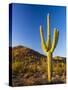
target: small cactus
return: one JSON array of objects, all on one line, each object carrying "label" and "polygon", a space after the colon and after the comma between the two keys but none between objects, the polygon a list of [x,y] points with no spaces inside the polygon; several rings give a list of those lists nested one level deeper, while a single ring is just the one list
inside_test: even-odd
[{"label": "small cactus", "polygon": [[[52,54],[54,50],[56,47],[58,40],[59,32],[55,27],[54,30],[54,35],[52,43],[51,40],[50,27],[50,17],[48,13],[47,18],[47,40],[45,44],[43,29],[41,24],[40,27],[40,33],[41,41],[41,45],[43,51],[45,51],[43,52],[47,54],[47,58],[48,72],[48,81],[51,82],[52,72]],[[52,45],[51,46],[51,44],[52,44]]]}]

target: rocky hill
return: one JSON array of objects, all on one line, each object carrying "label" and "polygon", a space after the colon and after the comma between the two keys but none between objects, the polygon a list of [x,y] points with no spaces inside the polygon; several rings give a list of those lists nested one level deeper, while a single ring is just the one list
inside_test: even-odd
[{"label": "rocky hill", "polygon": [[[44,84],[48,84],[47,75],[47,57],[41,54],[36,51],[33,50],[29,48],[27,48],[23,46],[17,46],[12,48],[10,47],[9,49],[11,61],[10,60],[10,65],[12,64],[12,85],[14,86],[29,85],[37,85],[41,84],[40,85]],[[57,56],[53,58],[52,63],[52,69],[53,67],[52,72],[52,83],[50,84],[55,83],[65,83],[66,81],[66,58],[64,57]],[[12,63],[11,62],[12,60]]]},{"label": "rocky hill", "polygon": [[12,59],[13,61],[17,60],[22,61],[29,59],[31,59],[31,61],[33,61],[37,60],[37,61],[41,59],[39,58],[45,58],[46,61],[46,56],[43,55],[29,48],[27,48],[23,46],[16,46],[18,47],[13,47],[12,50],[12,57],[13,55]]}]

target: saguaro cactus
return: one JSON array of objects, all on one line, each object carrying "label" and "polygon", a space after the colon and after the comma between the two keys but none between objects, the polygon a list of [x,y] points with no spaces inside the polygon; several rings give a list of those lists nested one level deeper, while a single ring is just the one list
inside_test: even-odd
[{"label": "saguaro cactus", "polygon": [[58,40],[59,32],[55,27],[54,30],[54,35],[52,43],[51,40],[50,25],[50,17],[48,13],[47,18],[47,40],[45,44],[44,36],[43,32],[42,25],[40,25],[40,31],[41,41],[41,45],[42,49],[44,52],[44,54],[45,52],[47,56],[47,60],[48,74],[48,81],[51,82],[52,72],[52,54],[54,50],[56,47]]}]

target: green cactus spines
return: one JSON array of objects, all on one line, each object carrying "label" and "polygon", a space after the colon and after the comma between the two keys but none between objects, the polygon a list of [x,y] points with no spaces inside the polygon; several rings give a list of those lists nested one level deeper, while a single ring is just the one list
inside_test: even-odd
[{"label": "green cactus spines", "polygon": [[[52,70],[51,66],[52,68],[52,54],[54,50],[56,47],[58,40],[59,32],[55,27],[54,31],[54,35],[52,43],[51,40],[50,27],[50,15],[48,13],[47,18],[47,41],[45,43],[44,35],[42,27],[42,25],[40,25],[40,33],[41,41],[41,45],[43,51],[45,51],[43,52],[47,54],[47,59],[48,73],[48,81],[51,82]],[[52,44],[52,45],[51,46],[51,44]]]}]

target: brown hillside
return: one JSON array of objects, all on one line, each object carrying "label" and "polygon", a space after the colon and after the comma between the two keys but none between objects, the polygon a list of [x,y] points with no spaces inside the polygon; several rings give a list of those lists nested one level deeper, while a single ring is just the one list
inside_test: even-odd
[{"label": "brown hillside", "polygon": [[[37,85],[41,84],[40,85],[44,84],[48,84],[47,75],[47,57],[41,54],[36,51],[33,50],[29,48],[27,48],[23,46],[18,46],[11,48],[10,46],[9,50],[10,54],[10,59],[12,56],[12,84],[13,86],[28,85]],[[53,58],[52,63],[52,69],[53,67],[52,72],[52,82],[50,83],[65,83],[66,81],[66,58],[58,56],[57,56]],[[11,63],[10,64],[11,66]]]}]

